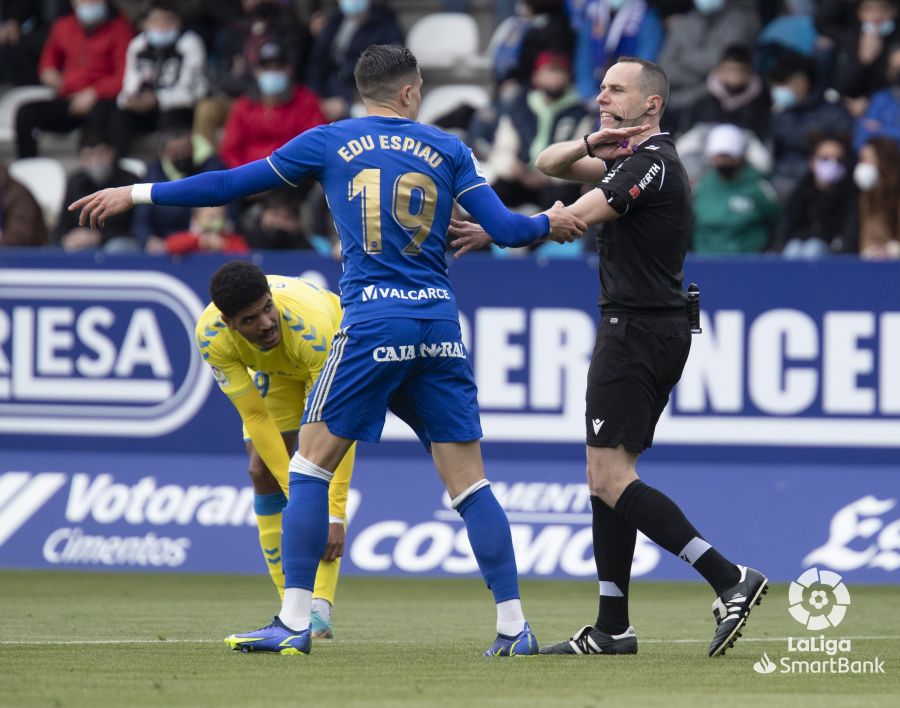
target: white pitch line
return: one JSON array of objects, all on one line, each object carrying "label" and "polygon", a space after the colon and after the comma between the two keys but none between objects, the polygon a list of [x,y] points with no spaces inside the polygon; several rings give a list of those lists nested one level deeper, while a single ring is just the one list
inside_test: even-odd
[{"label": "white pitch line", "polygon": [[[652,639],[640,640],[639,638],[639,643],[658,644],[683,644],[708,643],[709,640],[703,639]],[[900,635],[873,635],[867,636],[861,635],[859,636],[845,636],[835,637],[835,639],[862,640],[900,640]],[[797,639],[798,635],[791,637],[750,637],[740,638],[738,641],[742,643],[747,642],[771,642],[786,641],[790,639]]]},{"label": "white pitch line", "polygon": [[199,644],[210,643],[223,640],[199,639],[91,639],[89,640],[42,640],[28,641],[0,640],[0,645],[38,646],[43,645],[111,645],[134,644],[157,644],[178,643]]},{"label": "white pitch line", "polygon": [[[78,645],[129,645],[181,643],[188,644],[205,644],[222,643],[223,639],[138,639],[99,639],[71,640],[45,640],[23,641],[0,640],[0,645],[13,646],[55,646]],[[708,644],[708,639],[692,639],[640,639],[638,643],[649,644]],[[838,639],[861,640],[900,640],[900,635],[861,635],[857,636],[842,636]],[[790,637],[749,637],[740,639],[740,643],[753,642],[772,642],[787,641]],[[379,640],[378,644],[404,644],[409,643],[402,640]],[[352,640],[338,642],[343,644],[363,643],[360,639]]]}]

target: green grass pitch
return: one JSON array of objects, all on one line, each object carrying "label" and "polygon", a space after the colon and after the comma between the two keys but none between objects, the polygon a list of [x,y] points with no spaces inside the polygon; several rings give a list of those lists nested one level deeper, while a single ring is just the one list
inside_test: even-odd
[{"label": "green grass pitch", "polygon": [[[852,659],[881,658],[885,675],[757,675],[751,667],[765,652],[776,661],[787,654],[785,637],[810,635],[788,615],[786,586],[775,585],[751,618],[743,639],[721,659],[711,660],[705,655],[713,630],[710,590],[698,583],[634,582],[632,588],[632,619],[638,631],[639,654],[631,657],[542,657],[500,660],[480,656],[493,639],[494,612],[489,594],[477,580],[343,578],[335,618],[336,641],[315,644],[309,657],[232,653],[221,641],[228,633],[258,628],[278,609],[267,578],[251,576],[171,575],[0,571],[0,705],[5,706],[367,706],[565,706],[575,708],[594,706],[804,706],[900,706],[900,589],[883,586],[851,586],[852,604],[843,623],[827,637],[852,637]],[[594,616],[596,598],[595,582],[523,582],[525,609],[540,643],[562,640]]]}]

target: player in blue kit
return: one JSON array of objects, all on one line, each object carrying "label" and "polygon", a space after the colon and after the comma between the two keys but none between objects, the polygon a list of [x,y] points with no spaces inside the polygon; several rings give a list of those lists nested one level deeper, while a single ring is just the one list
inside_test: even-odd
[{"label": "player in blue kit", "polygon": [[487,184],[470,150],[458,138],[415,122],[421,99],[421,79],[414,55],[402,46],[370,46],[358,60],[354,77],[369,115],[311,129],[297,137],[265,159],[224,172],[207,173],[168,183],[138,185],[99,192],[71,204],[92,227],[138,203],[194,206],[219,204],[313,176],[322,183],[341,239],[344,269],[340,284],[344,317],[323,370],[306,403],[298,451],[292,459],[289,501],[283,513],[282,544],[285,590],[281,612],[269,626],[251,633],[232,635],[225,641],[236,650],[304,654],[310,651],[310,602],[317,566],[326,546],[328,527],[328,488],[336,467],[355,440],[379,441],[388,408],[409,424],[432,455],[437,470],[465,524],[475,558],[497,605],[497,637],[486,656],[536,655],[539,647],[522,613],[515,560],[508,521],[485,478],[479,440],[481,432],[473,373],[461,337],[455,298],[446,267],[446,235],[454,199],[474,216],[499,245],[515,246],[544,237],[567,242],[582,234],[585,223],[563,211],[561,203],[534,218],[510,213]]}]

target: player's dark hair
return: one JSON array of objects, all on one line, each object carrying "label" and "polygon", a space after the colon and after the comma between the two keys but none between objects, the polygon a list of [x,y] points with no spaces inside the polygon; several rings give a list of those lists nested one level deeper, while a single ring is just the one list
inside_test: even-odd
[{"label": "player's dark hair", "polygon": [[669,89],[669,82],[663,69],[657,64],[651,61],[631,56],[623,56],[618,58],[617,63],[638,63],[642,68],[639,87],[642,93],[646,96],[657,95],[661,97],[662,101],[659,112],[660,118],[668,103]]},{"label": "player's dark hair", "polygon": [[418,64],[415,55],[406,47],[399,45],[371,45],[362,53],[355,66],[354,75],[358,91],[363,98],[381,100],[391,98],[396,90],[405,83],[410,83],[415,80]]},{"label": "player's dark hair", "polygon": [[257,302],[269,292],[269,285],[265,274],[255,265],[247,261],[234,260],[227,263],[215,271],[210,280],[210,294],[212,301],[224,316],[230,318],[235,316],[239,312]]}]

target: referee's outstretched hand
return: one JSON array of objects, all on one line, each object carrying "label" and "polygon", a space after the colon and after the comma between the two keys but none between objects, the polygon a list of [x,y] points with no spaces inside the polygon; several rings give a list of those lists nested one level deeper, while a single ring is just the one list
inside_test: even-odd
[{"label": "referee's outstretched hand", "polygon": [[120,187],[103,189],[81,198],[67,207],[69,212],[81,210],[79,217],[79,226],[84,226],[88,221],[91,229],[102,228],[105,224],[107,218],[126,212],[133,207],[132,194],[132,185]]},{"label": "referee's outstretched hand", "polygon": [[637,146],[629,139],[651,128],[647,123],[642,125],[620,128],[603,128],[589,135],[587,141],[591,148],[595,157],[605,160],[614,160],[632,155]]}]

